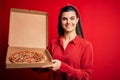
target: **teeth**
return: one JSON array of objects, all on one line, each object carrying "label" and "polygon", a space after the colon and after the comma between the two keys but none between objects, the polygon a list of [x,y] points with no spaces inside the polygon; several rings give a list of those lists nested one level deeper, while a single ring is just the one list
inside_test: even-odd
[{"label": "teeth", "polygon": [[72,26],[70,25],[65,26],[68,27],[68,28]]}]

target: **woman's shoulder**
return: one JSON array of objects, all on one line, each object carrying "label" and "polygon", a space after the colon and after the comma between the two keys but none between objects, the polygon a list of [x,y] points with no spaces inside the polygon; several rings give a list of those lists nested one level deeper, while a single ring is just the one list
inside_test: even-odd
[{"label": "woman's shoulder", "polygon": [[54,50],[54,48],[57,44],[58,46],[59,38],[54,38],[50,40],[48,44],[48,49],[50,52],[53,48]]},{"label": "woman's shoulder", "polygon": [[54,39],[50,40],[50,44],[55,44],[59,42],[59,37],[55,37],[57,38],[52,38]]},{"label": "woman's shoulder", "polygon": [[89,40],[88,40],[84,38],[79,38],[81,39],[80,42],[82,44],[86,46],[87,45],[91,45],[92,47],[92,42]]},{"label": "woman's shoulder", "polygon": [[83,39],[83,43],[87,45],[88,44],[92,44],[92,42],[86,39]]},{"label": "woman's shoulder", "polygon": [[93,51],[93,45],[91,41],[86,39],[81,38],[79,46],[80,46],[82,50],[89,51]]}]

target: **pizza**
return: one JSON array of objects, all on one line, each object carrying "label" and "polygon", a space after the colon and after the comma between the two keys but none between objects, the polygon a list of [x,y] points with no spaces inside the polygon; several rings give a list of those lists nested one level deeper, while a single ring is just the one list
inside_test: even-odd
[{"label": "pizza", "polygon": [[19,51],[12,54],[11,54],[9,58],[10,62],[15,63],[35,63],[44,62],[46,60],[46,56],[42,53],[37,52],[33,51],[29,51],[25,50],[27,51]]}]

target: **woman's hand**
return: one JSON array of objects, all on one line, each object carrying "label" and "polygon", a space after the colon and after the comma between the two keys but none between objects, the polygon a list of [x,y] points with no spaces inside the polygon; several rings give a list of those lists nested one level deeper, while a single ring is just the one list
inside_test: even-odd
[{"label": "woman's hand", "polygon": [[49,68],[53,70],[54,71],[55,71],[59,70],[61,65],[61,61],[57,60],[52,60],[52,63],[54,63],[50,65],[46,65],[41,68]]}]

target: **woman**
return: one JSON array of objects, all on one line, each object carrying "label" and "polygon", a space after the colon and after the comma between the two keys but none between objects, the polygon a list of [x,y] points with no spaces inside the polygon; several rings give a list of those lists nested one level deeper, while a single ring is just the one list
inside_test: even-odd
[{"label": "woman", "polygon": [[89,80],[91,75],[93,63],[93,51],[92,46],[90,42],[82,38],[84,38],[82,31],[81,25],[80,24],[80,20],[78,12],[76,8],[72,6],[65,6],[65,7],[61,9],[59,16],[58,28],[59,38],[51,41],[50,45],[48,46],[48,50],[49,50],[54,60],[52,60],[53,64],[51,65],[47,65],[42,67],[44,68],[48,68],[52,69],[51,73],[51,77],[53,74],[53,80]]}]

